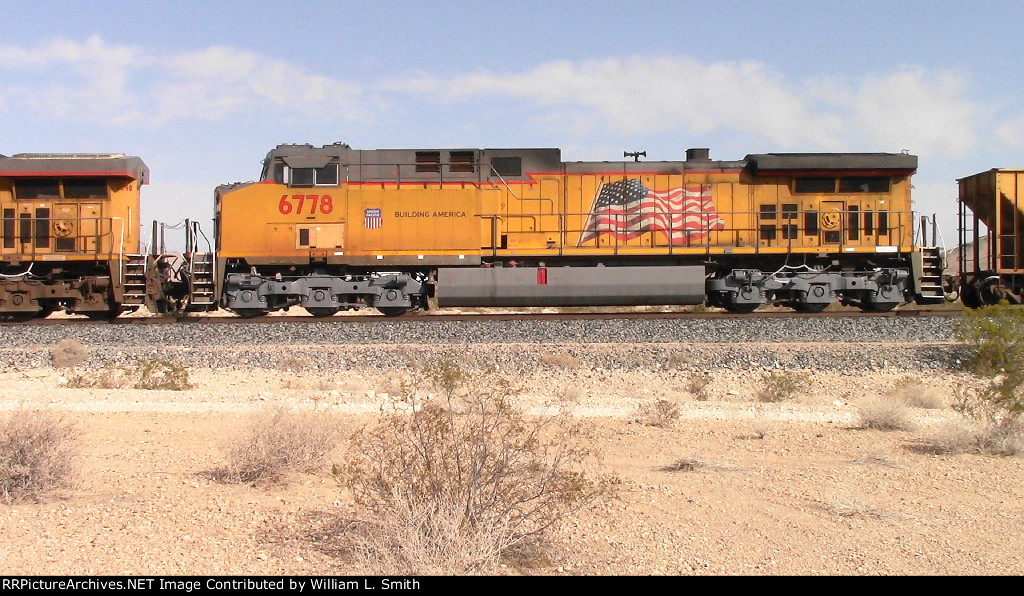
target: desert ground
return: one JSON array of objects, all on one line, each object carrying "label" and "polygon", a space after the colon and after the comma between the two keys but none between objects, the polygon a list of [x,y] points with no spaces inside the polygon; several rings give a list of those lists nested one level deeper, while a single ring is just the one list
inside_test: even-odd
[{"label": "desert ground", "polygon": [[[764,371],[729,367],[699,373],[712,379],[703,395],[695,395],[689,382],[695,371],[659,366],[647,370],[594,368],[569,356],[548,356],[544,367],[516,371],[515,377],[526,382],[518,404],[539,416],[566,411],[592,425],[597,461],[591,473],[615,478],[613,489],[548,533],[540,549],[503,561],[497,572],[511,575],[706,574],[1019,574],[1024,571],[1024,458],[975,454],[937,455],[922,448],[931,432],[959,415],[948,406],[964,373],[879,366],[869,370],[799,370],[806,382],[794,398],[772,403],[758,401]],[[375,419],[402,372],[355,365],[335,370],[303,370],[301,361],[281,367],[190,368],[191,388],[183,391],[69,387],[69,378],[96,373],[96,368],[12,367],[0,373],[0,410],[43,408],[60,413],[80,430],[82,459],[75,485],[40,502],[0,505],[0,568],[7,574],[152,574],[341,575],[380,572],[363,566],[344,549],[345,521],[364,515],[328,470],[291,474],[284,484],[253,485],[219,481],[215,471],[226,464],[225,446],[253,416],[272,405],[332,415],[345,435]],[[907,405],[912,427],[895,431],[863,429],[860,411],[865,399],[891,396],[908,387],[929,397]],[[659,399],[679,406],[670,420],[652,421],[649,407]]]}]

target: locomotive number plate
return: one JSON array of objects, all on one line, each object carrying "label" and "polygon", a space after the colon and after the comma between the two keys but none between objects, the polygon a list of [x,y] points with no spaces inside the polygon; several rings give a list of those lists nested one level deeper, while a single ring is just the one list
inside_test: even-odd
[{"label": "locomotive number plate", "polygon": [[284,194],[279,201],[279,212],[283,214],[289,214],[293,213],[298,214],[307,213],[312,216],[318,212],[322,214],[330,214],[333,210],[333,198],[329,195],[290,195]]}]

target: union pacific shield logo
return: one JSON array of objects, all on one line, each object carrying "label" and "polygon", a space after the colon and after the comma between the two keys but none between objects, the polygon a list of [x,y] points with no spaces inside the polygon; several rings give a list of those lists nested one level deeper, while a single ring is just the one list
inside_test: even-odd
[{"label": "union pacific shield logo", "polygon": [[364,212],[364,227],[367,229],[377,229],[381,227],[382,223],[381,208],[367,208]]}]

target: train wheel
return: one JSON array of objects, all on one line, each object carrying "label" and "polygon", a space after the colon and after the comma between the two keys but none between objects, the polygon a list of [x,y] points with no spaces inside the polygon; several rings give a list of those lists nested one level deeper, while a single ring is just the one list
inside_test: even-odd
[{"label": "train wheel", "polygon": [[100,311],[82,312],[89,320],[110,320],[116,318],[121,312],[119,306],[106,311]]},{"label": "train wheel", "polygon": [[976,309],[982,306],[982,304],[976,286],[966,284],[960,287],[960,300],[968,308]]},{"label": "train wheel", "polygon": [[386,317],[395,317],[400,316],[408,312],[409,308],[403,307],[375,307]]},{"label": "train wheel", "polygon": [[993,275],[978,283],[976,291],[981,305],[986,306],[995,305],[1004,300],[1012,304],[1020,304],[1021,302],[1019,295],[1012,286],[1004,285],[1003,280]]},{"label": "train wheel", "polygon": [[803,313],[820,313],[826,309],[829,305],[829,303],[796,303],[793,307],[796,312]]},{"label": "train wheel", "polygon": [[267,311],[259,309],[237,309],[233,311],[241,318],[249,319],[259,317],[267,314]]},{"label": "train wheel", "polygon": [[0,321],[5,322],[27,322],[38,316],[38,312],[13,312],[7,313],[0,314]]},{"label": "train wheel", "polygon": [[760,303],[725,303],[724,308],[729,312],[735,314],[748,314],[754,312],[760,305]]},{"label": "train wheel", "polygon": [[341,309],[328,307],[326,308],[306,308],[307,312],[314,317],[320,318],[324,318],[332,316],[337,313]]}]

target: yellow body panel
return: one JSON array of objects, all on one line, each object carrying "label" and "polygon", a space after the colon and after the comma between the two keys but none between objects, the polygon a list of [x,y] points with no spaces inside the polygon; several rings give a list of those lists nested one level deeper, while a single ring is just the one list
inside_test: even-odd
[{"label": "yellow body panel", "polygon": [[4,223],[0,228],[0,257],[6,261],[89,261],[113,259],[123,259],[125,255],[139,252],[139,221],[140,199],[139,182],[130,178],[112,177],[106,179],[107,197],[78,198],[66,197],[61,183],[59,196],[40,198],[22,198],[16,196],[14,179],[0,177],[0,215]]},{"label": "yellow body panel", "polygon": [[[283,261],[310,256],[339,253],[350,256],[372,256],[382,254],[456,253],[479,252],[481,245],[481,232],[479,220],[480,192],[476,186],[457,187],[391,186],[366,186],[344,185],[340,187],[299,189],[273,184],[254,184],[221,194],[218,205],[218,217],[232,223],[220,228],[220,256],[226,258],[268,259]],[[380,227],[373,227],[372,218],[381,221]]]},{"label": "yellow body panel", "polygon": [[[411,255],[430,263],[430,256],[550,256],[751,254],[870,252],[879,246],[908,250],[912,245],[912,220],[909,176],[895,176],[886,192],[795,193],[792,176],[757,176],[741,170],[676,174],[569,173],[533,174],[525,183],[364,183],[298,189],[275,183],[248,184],[219,192],[218,203],[219,230],[220,257],[273,263],[306,262],[328,256],[334,262]],[[682,189],[707,202],[698,215],[706,220],[704,227],[690,233],[647,230],[628,238],[612,233],[586,234],[601,189],[626,180],[636,180],[657,194]]]}]

